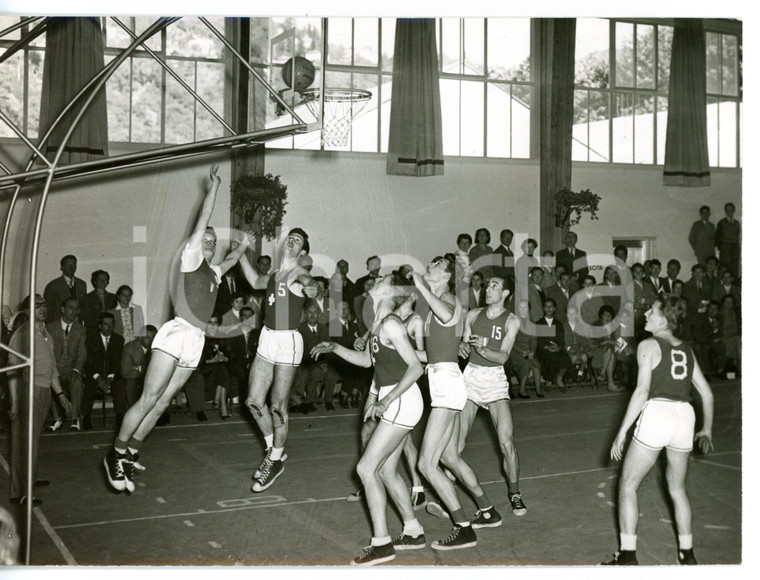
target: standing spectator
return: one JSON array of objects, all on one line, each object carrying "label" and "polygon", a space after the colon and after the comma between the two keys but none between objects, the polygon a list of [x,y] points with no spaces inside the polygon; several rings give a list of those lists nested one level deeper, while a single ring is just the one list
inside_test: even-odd
[{"label": "standing spectator", "polygon": [[[27,313],[28,319],[11,337],[9,347],[22,355],[29,356],[29,332],[35,332],[33,393],[30,401],[29,390],[25,384],[28,379],[28,367],[22,370],[10,371],[9,376],[10,414],[11,425],[10,498],[12,503],[21,504],[25,502],[28,476],[28,432],[32,430],[32,480],[36,488],[49,485],[48,480],[36,480],[39,439],[49,410],[51,399],[51,389],[67,413],[70,409],[70,404],[60,384],[52,340],[45,329],[46,305],[41,296],[35,294],[33,297],[27,296],[22,303],[22,309]],[[9,365],[20,365],[23,361],[11,352],[9,358]],[[28,412],[30,405],[34,406],[32,425],[29,424]],[[32,498],[32,504],[37,505],[43,503],[38,498]],[[31,302],[34,298],[34,312],[31,311]]]},{"label": "standing spectator", "polygon": [[547,296],[555,301],[556,307],[555,317],[563,324],[567,322],[567,315],[568,305],[572,295],[570,287],[571,279],[571,275],[567,272],[562,271],[558,275],[558,283],[549,288],[545,292]]},{"label": "standing spectator", "polygon": [[684,295],[684,282],[680,280],[676,280],[672,286],[672,294],[682,299]]},{"label": "standing spectator", "polygon": [[500,234],[500,245],[494,251],[495,256],[499,261],[499,265],[494,268],[494,275],[503,278],[510,278],[514,284],[515,276],[515,259],[514,254],[510,247],[512,243],[514,235],[511,229],[503,229]]},{"label": "standing spectator", "polygon": [[228,311],[233,296],[238,295],[244,296],[250,294],[253,289],[239,270],[239,266],[237,264],[224,274],[218,287],[217,297],[215,307],[215,312],[220,320],[224,313]]},{"label": "standing spectator", "polygon": [[685,323],[687,324],[699,313],[705,312],[708,304],[711,299],[711,294],[705,282],[705,268],[700,264],[696,264],[691,268],[692,278],[685,283],[683,292],[687,305]]},{"label": "standing spectator", "polygon": [[331,317],[329,306],[328,285],[329,283],[327,279],[321,276],[315,276],[314,278],[317,288],[317,294],[313,300],[319,309],[318,318],[319,325],[327,325]]},{"label": "standing spectator", "polygon": [[528,299],[528,286],[530,283],[530,274],[533,268],[540,267],[538,258],[533,255],[539,243],[534,239],[528,237],[521,245],[522,255],[515,261],[515,287],[514,300]]},{"label": "standing spectator", "polygon": [[[538,319],[535,324],[540,328],[537,343],[536,356],[540,362],[543,376],[548,381],[554,381],[562,393],[568,392],[564,382],[564,377],[567,371],[572,365],[566,349],[563,324],[553,317],[557,306],[551,298],[547,298],[543,304],[544,316]],[[549,331],[545,328],[540,327],[549,327]]]},{"label": "standing spectator", "polygon": [[[230,416],[228,409],[228,394],[232,391],[233,381],[231,373],[230,342],[220,328],[219,319],[215,316],[211,316],[205,330],[205,342],[199,365],[193,376],[202,376],[202,381],[195,380],[196,384],[202,383],[202,388],[197,387],[192,392],[198,391],[203,393],[203,397],[191,402],[190,380],[185,388],[188,398],[189,409],[195,412],[198,421],[206,421],[207,417],[202,407],[203,401],[208,400],[210,394],[213,393],[214,406],[219,409],[221,420],[228,420]],[[238,323],[239,327],[243,323]]]},{"label": "standing spectator", "polygon": [[84,379],[84,392],[82,405],[83,419],[83,430],[92,430],[91,413],[97,390],[105,394],[110,393],[113,383],[120,371],[124,340],[120,335],[114,334],[114,316],[107,312],[103,312],[98,320],[96,333],[87,334],[86,341],[87,354],[86,369],[86,375]]},{"label": "standing spectator", "polygon": [[588,266],[586,256],[586,252],[577,248],[576,246],[578,238],[577,234],[571,231],[567,231],[564,242],[567,248],[557,251],[555,263],[564,267],[565,271],[570,273],[572,277],[577,279],[579,284],[588,273]]},{"label": "standing spectator", "polygon": [[716,229],[714,224],[709,220],[711,213],[710,208],[705,205],[699,209],[700,219],[693,223],[689,236],[689,242],[700,264],[705,267],[707,258],[715,255],[716,235]]},{"label": "standing spectator", "polygon": [[485,289],[483,286],[483,275],[479,272],[474,272],[470,281],[470,286],[468,290],[468,295],[467,306],[468,310],[482,307],[486,305],[485,298]]},{"label": "standing spectator", "polygon": [[[381,260],[377,255],[367,258],[366,265],[368,272],[368,274],[360,278],[356,282],[357,291],[365,292],[365,282],[370,279],[374,282],[376,278],[378,278],[381,267]],[[357,318],[359,315],[357,312]]]},{"label": "standing spectator", "polygon": [[240,333],[241,310],[246,304],[245,296],[241,293],[236,293],[230,296],[231,299],[227,309],[223,314],[221,318],[215,316],[217,326],[218,326],[221,319],[221,325],[224,333],[230,336]]},{"label": "standing spectator", "polygon": [[142,308],[138,305],[131,304],[133,293],[132,289],[127,285],[121,285],[116,292],[117,303],[116,307],[107,311],[114,315],[115,324],[114,329],[115,333],[121,335],[124,339],[125,344],[132,341],[136,337],[140,336],[145,326]]},{"label": "standing spectator", "polygon": [[485,256],[486,260],[494,251],[490,245],[491,236],[489,230],[485,228],[480,228],[476,231],[475,238],[475,245],[470,249],[469,254],[470,261],[474,271],[481,271],[485,280],[491,277],[491,267],[487,264],[485,260],[480,260],[480,263],[476,263],[480,258]]},{"label": "standing spectator", "polygon": [[722,375],[725,369],[726,349],[722,339],[723,322],[721,314],[721,305],[715,301],[710,301],[706,310],[693,317],[690,323],[686,321],[687,327],[686,338],[691,345],[698,362],[706,378],[718,375]]},{"label": "standing spectator", "polygon": [[124,414],[139,398],[142,392],[143,383],[150,358],[152,342],[158,332],[155,326],[149,325],[139,329],[137,337],[124,345],[120,366],[120,376],[114,380],[112,390],[118,430],[121,424]]},{"label": "standing spectator", "polygon": [[[367,325],[371,324],[372,318],[371,313],[375,312],[372,306],[372,299],[369,295],[370,290],[374,287],[375,282],[374,278],[366,278],[363,283],[363,293],[355,297],[353,307],[354,305],[354,314],[363,336],[367,331]],[[365,313],[367,314],[365,319]]]},{"label": "standing spectator", "polygon": [[661,279],[659,275],[661,272],[661,262],[657,259],[653,259],[648,262],[650,263],[649,270],[649,274],[645,279],[651,287],[655,294],[659,294],[662,290],[662,283]]},{"label": "standing spectator", "polygon": [[[51,338],[60,382],[71,403],[70,408],[71,430],[77,431],[81,430],[83,391],[84,387],[83,380],[87,355],[85,330],[78,318],[80,308],[77,299],[70,297],[65,300],[60,308],[61,312],[61,319],[48,324],[46,328]],[[63,421],[56,401],[52,401],[51,408],[55,421],[49,430],[56,431],[62,426]]]},{"label": "standing spectator", "polygon": [[337,262],[335,272],[330,280],[329,289],[329,295],[333,301],[340,301],[344,300],[351,303],[357,292],[355,285],[347,276],[349,269],[349,264],[344,258]]},{"label": "standing spectator", "polygon": [[471,263],[469,257],[469,251],[472,245],[472,237],[466,233],[460,233],[457,238],[457,250],[455,251],[456,263],[456,271],[457,281],[462,281],[465,285],[469,284],[472,273]]},{"label": "standing spectator", "polygon": [[318,344],[330,340],[329,333],[326,325],[318,322],[319,314],[319,308],[313,301],[309,301],[304,309],[305,313],[305,320],[299,326],[298,330],[303,337],[304,345],[304,355],[295,377],[293,391],[291,398],[294,407],[292,411],[300,410],[304,414],[318,410],[316,404],[319,398],[319,387],[324,384],[326,410],[334,410],[333,397],[338,382],[340,382],[340,377],[335,369],[329,362],[330,357],[322,357],[318,360],[314,359],[311,353],[312,349]]},{"label": "standing spectator", "polygon": [[117,296],[106,291],[106,288],[110,282],[110,276],[108,272],[104,270],[97,270],[92,273],[91,280],[94,289],[83,297],[81,304],[81,311],[80,316],[84,324],[88,335],[97,335],[99,320],[103,314],[115,308],[117,304]]},{"label": "standing spectator", "polygon": [[[544,276],[541,284],[543,289],[545,290],[557,284],[558,279],[558,275],[555,264],[556,262],[554,253],[550,250],[545,250],[541,256],[540,265],[544,272]],[[559,266],[560,270],[564,271],[564,266]]]},{"label": "standing spectator", "polygon": [[675,259],[670,259],[667,263],[667,277],[660,277],[660,285],[661,291],[667,294],[674,294],[673,287],[676,281],[679,281],[678,277],[681,269],[681,265],[679,261]]},{"label": "standing spectator", "polygon": [[715,242],[720,254],[720,259],[722,263],[726,264],[736,278],[741,277],[741,260],[740,255],[741,231],[740,222],[734,218],[735,205],[731,202],[725,204],[724,209],[726,217],[721,219],[717,224]]},{"label": "standing spectator", "polygon": [[60,261],[60,268],[62,276],[53,280],[46,285],[44,292],[44,299],[48,307],[48,318],[45,322],[49,323],[59,319],[61,315],[60,307],[65,299],[71,297],[76,298],[79,302],[81,307],[81,302],[87,292],[87,287],[85,281],[74,276],[77,269],[77,258],[73,255],[66,255]]},{"label": "standing spectator", "polygon": [[714,256],[712,256],[707,259],[705,267],[705,282],[711,295],[716,287],[720,285],[721,281],[721,276],[719,272],[719,260]]},{"label": "standing spectator", "polygon": [[[351,401],[356,408],[361,398],[361,371],[365,370],[350,364],[337,357],[334,361],[335,367],[344,382],[340,394],[340,406],[347,409]],[[346,348],[352,350],[356,341],[361,335],[358,323],[352,318],[349,303],[345,300],[340,303],[337,318],[341,328],[341,336],[336,338],[336,342]]]},{"label": "standing spectator", "polygon": [[620,260],[621,264],[616,263],[619,268],[622,268],[623,265],[627,265],[628,255],[628,248],[624,245],[620,244],[614,247],[613,253],[614,257],[618,260]]},{"label": "standing spectator", "polygon": [[654,287],[649,280],[644,278],[645,273],[642,263],[635,263],[632,268],[634,297],[633,302],[634,315],[633,319],[635,331],[635,335],[638,337],[644,332],[645,320],[645,313],[656,299],[658,295]]},{"label": "standing spectator", "polygon": [[[544,316],[544,302],[546,298],[542,285],[544,274],[543,268],[535,267],[530,272],[530,281],[528,285],[528,293],[527,297],[529,302],[530,318],[532,322],[535,322]],[[525,298],[521,296],[520,298]]]}]

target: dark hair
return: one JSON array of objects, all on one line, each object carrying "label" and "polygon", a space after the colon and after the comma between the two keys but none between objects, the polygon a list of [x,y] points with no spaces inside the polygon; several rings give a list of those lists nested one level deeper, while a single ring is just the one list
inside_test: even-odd
[{"label": "dark hair", "polygon": [[462,233],[457,236],[457,246],[463,238],[467,240],[472,244],[472,237],[467,233]]},{"label": "dark hair", "polygon": [[413,293],[415,289],[412,280],[402,275],[399,270],[395,270],[390,274],[391,278],[391,286],[395,288],[391,304],[392,309],[394,310],[408,299]]},{"label": "dark hair", "polygon": [[613,319],[615,316],[615,311],[613,307],[607,304],[601,306],[598,312],[598,315],[601,320],[602,314],[606,312],[610,314]]},{"label": "dark hair", "polygon": [[550,256],[554,257],[555,255],[553,251],[551,250],[546,250],[542,252],[542,256]]},{"label": "dark hair", "polygon": [[375,255],[368,257],[366,261],[366,265],[368,268],[370,260],[378,259],[380,258],[376,255]]},{"label": "dark hair", "polygon": [[125,290],[129,290],[129,292],[133,294],[133,291],[131,287],[127,285],[122,285],[117,289],[116,293],[115,293],[117,297]]},{"label": "dark hair", "polygon": [[514,234],[512,230],[510,229],[503,229],[500,233],[500,238],[506,234],[507,233],[508,233],[514,237]]},{"label": "dark hair", "polygon": [[731,294],[727,294],[725,295],[724,295],[721,301],[721,304],[725,304],[725,301],[728,299],[732,300],[733,304],[734,302],[734,308],[736,305],[736,301],[735,297]]},{"label": "dark hair", "polygon": [[662,265],[661,263],[657,258],[650,260],[650,267],[656,265],[661,267]]},{"label": "dark hair", "polygon": [[[31,295],[27,295],[22,301],[20,306],[20,310],[25,310],[30,309],[31,303]],[[35,294],[35,301],[36,303],[36,299],[38,295]]]},{"label": "dark hair", "polygon": [[240,310],[240,312],[241,316],[243,312],[246,311],[250,312],[252,316],[253,314],[254,316],[255,312],[252,307],[245,305],[247,306],[243,306]]},{"label": "dark hair", "polygon": [[619,252],[623,252],[626,256],[627,258],[628,252],[628,247],[622,244],[618,244],[614,249],[613,254],[615,254]]},{"label": "dark hair", "polygon": [[94,287],[95,281],[99,276],[99,275],[104,274],[107,276],[108,282],[110,282],[110,276],[108,272],[104,270],[100,269],[95,271],[91,274],[91,283]]},{"label": "dark hair", "polygon": [[61,308],[65,308],[69,302],[73,301],[78,302],[78,299],[72,296],[71,296],[64,299],[61,304]]},{"label": "dark hair", "polygon": [[582,282],[584,282],[587,280],[591,280],[594,285],[597,283],[596,279],[593,275],[589,274],[588,274],[583,278]]},{"label": "dark hair", "polygon": [[60,266],[62,267],[67,260],[72,259],[76,262],[77,262],[77,257],[71,254],[67,255],[63,256],[60,261]]},{"label": "dark hair", "polygon": [[691,272],[694,273],[699,270],[700,270],[704,271],[704,267],[701,264],[697,263],[698,264],[694,264],[691,269]]},{"label": "dark hair", "polygon": [[100,323],[107,319],[111,319],[114,322],[115,318],[113,314],[109,312],[104,312],[99,315],[98,319],[98,323]]},{"label": "dark hair", "polygon": [[556,309],[556,302],[553,298],[549,297],[545,298],[542,304],[545,305],[548,303],[551,303]]},{"label": "dark hair", "polygon": [[257,259],[257,264],[261,262],[262,260],[266,259],[270,261],[271,264],[271,257],[268,255],[261,254]]},{"label": "dark hair", "polygon": [[442,256],[436,256],[432,261],[434,262],[445,259],[447,263],[446,271],[449,275],[449,278],[447,282],[449,290],[454,290],[456,283],[456,260],[455,256],[451,253],[447,253]]},{"label": "dark hair", "polygon": [[308,234],[302,229],[298,227],[290,229],[288,236],[295,234],[301,236],[303,240],[303,244],[302,249],[307,254],[309,254],[310,247]]},{"label": "dark hair", "polygon": [[486,228],[478,228],[475,234],[475,238],[476,244],[478,239],[478,234],[481,232],[485,232],[486,236],[486,244],[490,243],[491,239],[490,233],[488,229]]},{"label": "dark hair", "polygon": [[638,261],[631,266],[631,269],[632,271],[638,268],[641,268],[643,271],[644,269],[644,265]]},{"label": "dark hair", "polygon": [[667,296],[657,298],[654,302],[659,302],[661,306],[661,312],[666,319],[671,330],[676,330],[682,322],[686,314],[686,301],[674,295],[665,295]]},{"label": "dark hair", "polygon": [[699,211],[700,213],[704,210],[710,211],[710,207],[706,205],[704,205],[700,207]]},{"label": "dark hair", "polygon": [[244,293],[240,291],[235,291],[230,297],[230,303],[234,302],[235,300],[239,298],[243,298],[245,300],[246,297]]},{"label": "dark hair", "polygon": [[539,244],[538,243],[535,239],[531,238],[529,238],[525,240],[526,245],[527,244],[531,243],[536,247],[538,247]]},{"label": "dark hair", "polygon": [[721,303],[716,300],[710,300],[708,304],[708,306],[712,306],[714,305],[720,307]]},{"label": "dark hair", "polygon": [[713,256],[709,256],[706,260],[706,263],[712,261],[714,261],[717,265],[719,262],[719,261],[717,257]]},{"label": "dark hair", "polygon": [[508,290],[509,294],[508,298],[514,295],[514,284],[510,276],[504,277],[496,276],[492,276],[489,281],[498,280],[502,281],[502,286],[503,290]]},{"label": "dark hair", "polygon": [[676,265],[679,269],[680,271],[681,266],[680,261],[679,261],[676,259],[670,259],[667,264],[668,267],[672,265]]},{"label": "dark hair", "polygon": [[729,207],[733,208],[735,211],[736,207],[735,204],[732,202],[728,202],[724,205],[724,209],[726,209]]},{"label": "dark hair", "polygon": [[530,269],[530,274],[531,276],[534,272],[539,271],[543,273],[543,269],[540,267],[537,266]]},{"label": "dark hair", "polygon": [[146,325],[143,329],[146,333],[149,332],[158,332],[158,329],[153,325]]},{"label": "dark hair", "polygon": [[318,304],[315,299],[310,298],[306,300],[305,300],[302,307],[303,312],[307,312],[305,311],[312,306],[316,307],[319,311],[319,307]]}]

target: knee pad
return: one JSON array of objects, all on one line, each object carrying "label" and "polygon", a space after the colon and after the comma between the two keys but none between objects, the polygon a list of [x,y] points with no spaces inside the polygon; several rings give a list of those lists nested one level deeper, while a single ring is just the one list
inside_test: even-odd
[{"label": "knee pad", "polygon": [[246,405],[254,416],[258,417],[262,417],[263,415],[261,407],[251,400],[246,399],[245,403]]},{"label": "knee pad", "polygon": [[286,423],[284,415],[280,410],[276,408],[272,408],[272,413],[273,417],[277,417],[279,420],[279,425],[283,425]]}]

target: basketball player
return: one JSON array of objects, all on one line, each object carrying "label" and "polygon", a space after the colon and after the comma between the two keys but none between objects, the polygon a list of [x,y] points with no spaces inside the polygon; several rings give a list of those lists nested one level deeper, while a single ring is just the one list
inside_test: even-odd
[{"label": "basketball player", "polygon": [[176,317],[162,326],[154,339],[141,397],[126,413],[113,446],[104,461],[108,482],[114,490],[134,492],[134,465],[138,460],[142,444],[170,403],[197,367],[204,347],[204,328],[214,309],[219,284],[223,275],[238,262],[252,240],[248,233],[238,246],[219,265],[210,265],[215,253],[217,238],[213,229],[208,227],[221,180],[217,173],[218,166],[212,166],[210,173],[211,185],[205,197],[195,228],[181,255],[179,273],[172,287]]},{"label": "basketball player", "polygon": [[463,373],[467,396],[467,402],[460,417],[459,450],[461,455],[478,408],[488,409],[498,438],[503,457],[503,465],[507,478],[509,500],[514,515],[523,516],[528,512],[519,492],[519,457],[513,437],[513,423],[510,406],[509,387],[504,367],[512,348],[520,326],[519,318],[505,308],[504,303],[511,293],[511,280],[492,276],[486,288],[486,306],[471,310],[467,315],[462,341],[459,347],[459,356],[470,359]]},{"label": "basketball player", "polygon": [[[458,364],[458,350],[463,312],[461,305],[453,294],[456,272],[456,261],[437,256],[429,264],[423,277],[415,272],[411,276],[418,291],[431,308],[426,323],[425,351],[422,355],[428,364],[427,371],[430,389],[431,407],[422,444],[419,465],[421,471],[446,506],[454,525],[453,531],[446,539],[433,542],[430,546],[436,550],[451,550],[476,546],[477,538],[473,528],[501,526],[501,517],[490,502],[471,467],[462,459],[458,447],[458,435],[460,427],[460,414],[467,402],[467,394],[463,376]],[[479,507],[471,523],[465,515],[453,483],[441,469],[441,462],[471,493]]]},{"label": "basketball player", "polygon": [[[686,304],[681,298],[670,295],[656,300],[645,314],[645,330],[654,335],[639,344],[637,355],[639,369],[637,385],[611,449],[611,457],[616,460],[622,459],[628,430],[638,417],[632,441],[625,454],[619,486],[618,511],[620,534],[620,550],[612,561],[605,563],[616,565],[637,565],[636,548],[639,511],[637,493],[638,487],[654,465],[661,451],[665,447],[667,461],[666,478],[668,489],[674,507],[679,549],[678,564],[696,565],[692,542],[692,511],[686,488],[686,480],[689,457],[694,441],[698,441],[701,451],[706,454],[712,447],[713,395],[690,346],[672,334],[686,316]],[[702,429],[694,435],[695,419],[694,410],[690,403],[690,390],[693,383],[702,399],[703,416]]]},{"label": "basketball player", "polygon": [[[268,489],[284,470],[284,461],[287,456],[284,452],[289,427],[288,406],[292,385],[303,354],[303,337],[297,330],[305,299],[315,297],[318,291],[315,281],[299,263],[299,259],[309,254],[309,242],[307,233],[300,228],[292,228],[288,234],[282,246],[279,268],[271,273],[262,304],[264,309],[263,324],[256,354],[249,374],[249,390],[246,402],[265,440],[265,456],[253,475],[254,482],[251,490],[257,493]],[[241,260],[242,270],[250,285],[256,287],[259,275],[247,260]],[[271,409],[267,407],[267,397],[271,389],[270,400]]]},{"label": "basketball player", "polygon": [[[423,409],[422,397],[416,382],[423,373],[423,368],[414,350],[403,322],[393,311],[406,299],[411,288],[407,279],[396,272],[376,279],[375,285],[370,291],[375,311],[370,338],[364,351],[351,350],[332,342],[322,342],[311,350],[315,359],[321,354],[332,352],[352,364],[364,367],[374,366],[374,380],[365,404],[364,421],[379,420],[357,465],[357,472],[362,482],[371,516],[373,531],[371,543],[360,556],[351,561],[350,565],[374,565],[393,560],[396,549],[421,548],[425,545],[424,531],[415,516],[405,482],[397,472],[405,436],[413,429],[421,417]],[[414,542],[396,544],[389,535],[386,515],[388,493],[402,516],[404,526],[401,538],[410,537]]]}]

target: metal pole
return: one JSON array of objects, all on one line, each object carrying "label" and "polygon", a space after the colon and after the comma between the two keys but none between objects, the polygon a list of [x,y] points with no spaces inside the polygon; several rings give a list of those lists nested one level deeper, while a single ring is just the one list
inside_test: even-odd
[{"label": "metal pole", "polygon": [[[15,53],[22,49],[43,33],[46,29],[47,25],[47,19],[46,19],[9,47],[6,50],[0,57],[0,64],[12,57]],[[22,26],[28,22],[25,22],[19,25]]]},{"label": "metal pole", "polygon": [[13,122],[0,110],[0,120],[4,121],[11,129],[34,153],[37,156],[50,168],[51,163],[35,146],[25,135],[21,130],[17,128]]},{"label": "metal pole", "polygon": [[33,17],[20,20],[19,22],[4,29],[0,33],[0,38],[1,38],[10,33],[23,27],[33,23],[43,18],[44,17]]},{"label": "metal pole", "polygon": [[[230,133],[234,135],[235,132],[216,111],[207,104],[188,84],[170,67],[153,52],[147,45],[143,43],[143,49],[167,72],[188,92]],[[123,29],[126,33],[130,35],[133,39],[137,37],[135,33],[114,16],[110,18]]]}]

